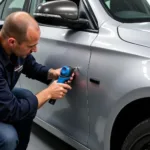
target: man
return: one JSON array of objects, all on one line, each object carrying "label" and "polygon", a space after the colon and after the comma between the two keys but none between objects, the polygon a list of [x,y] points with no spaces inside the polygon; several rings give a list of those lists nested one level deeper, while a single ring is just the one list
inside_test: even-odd
[{"label": "man", "polygon": [[[61,84],[54,81],[52,84],[42,91],[35,95],[31,92],[27,90],[18,88],[14,88],[14,87],[21,73],[24,73],[27,77],[38,80],[44,83],[49,83],[52,79],[56,79],[60,74],[60,69],[50,69],[37,63],[31,53],[37,51],[37,46],[40,36],[40,29],[36,21],[28,14],[24,12],[16,12],[11,14],[5,19],[5,23],[0,31],[0,150],[26,150],[29,140],[31,130],[31,126],[34,118],[38,109],[46,102],[50,99],[59,99],[64,97],[68,90],[72,88],[67,84]],[[70,82],[73,78],[72,76]]]}]

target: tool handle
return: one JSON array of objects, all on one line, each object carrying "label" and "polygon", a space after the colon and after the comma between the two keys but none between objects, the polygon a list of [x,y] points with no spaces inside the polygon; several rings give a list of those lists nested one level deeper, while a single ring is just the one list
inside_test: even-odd
[{"label": "tool handle", "polygon": [[[70,77],[64,77],[66,78],[59,77],[58,81],[56,82],[60,83],[64,83],[70,79]],[[56,101],[56,99],[50,99],[49,102],[50,104],[54,105]]]},{"label": "tool handle", "polygon": [[[68,66],[64,66],[61,71],[61,76],[58,78],[58,81],[57,81],[58,83],[64,83],[67,82],[70,79],[70,77],[74,71],[75,68],[69,67]],[[51,99],[49,101],[50,104],[54,105],[56,101],[56,99]],[[65,76],[64,74],[67,74],[67,76]],[[68,70],[65,69],[67,68]],[[63,72],[63,71],[65,71]],[[64,70],[63,69],[64,69]]]},{"label": "tool handle", "polygon": [[50,99],[49,102],[50,104],[54,105],[56,101],[56,99]]}]

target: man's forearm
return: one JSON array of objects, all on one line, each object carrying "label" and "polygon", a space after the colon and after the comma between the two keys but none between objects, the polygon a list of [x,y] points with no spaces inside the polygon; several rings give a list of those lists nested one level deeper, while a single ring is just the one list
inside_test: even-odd
[{"label": "man's forearm", "polygon": [[38,100],[38,108],[39,108],[44,104],[50,99],[51,99],[51,93],[50,95],[47,89],[44,89],[44,90],[40,92],[37,94],[36,95],[36,96]]}]

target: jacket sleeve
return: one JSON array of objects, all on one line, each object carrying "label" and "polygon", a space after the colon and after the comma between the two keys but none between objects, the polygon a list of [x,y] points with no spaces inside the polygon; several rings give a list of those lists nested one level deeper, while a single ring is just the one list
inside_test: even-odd
[{"label": "jacket sleeve", "polygon": [[0,67],[0,121],[10,123],[19,122],[17,121],[28,119],[35,116],[36,112],[37,112],[38,102],[38,101],[35,95],[33,94],[28,94],[28,96],[24,99],[20,98],[20,99],[16,97],[15,96],[10,90],[7,82],[4,75],[4,72],[1,66]]},{"label": "jacket sleeve", "polygon": [[47,79],[49,67],[48,69],[47,67],[37,63],[35,60],[35,59],[30,53],[29,57],[28,55],[25,61],[22,73],[24,74],[29,78],[35,79],[42,82],[46,84],[49,84],[51,80],[49,80]]}]

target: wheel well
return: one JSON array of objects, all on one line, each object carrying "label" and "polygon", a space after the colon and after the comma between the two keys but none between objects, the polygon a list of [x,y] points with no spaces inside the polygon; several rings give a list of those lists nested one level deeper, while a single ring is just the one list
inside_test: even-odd
[{"label": "wheel well", "polygon": [[138,124],[144,120],[150,118],[150,98],[145,98],[134,101],[123,108],[117,117],[113,126],[112,133],[111,132],[110,150],[121,150],[122,145],[126,137],[131,130]]}]

